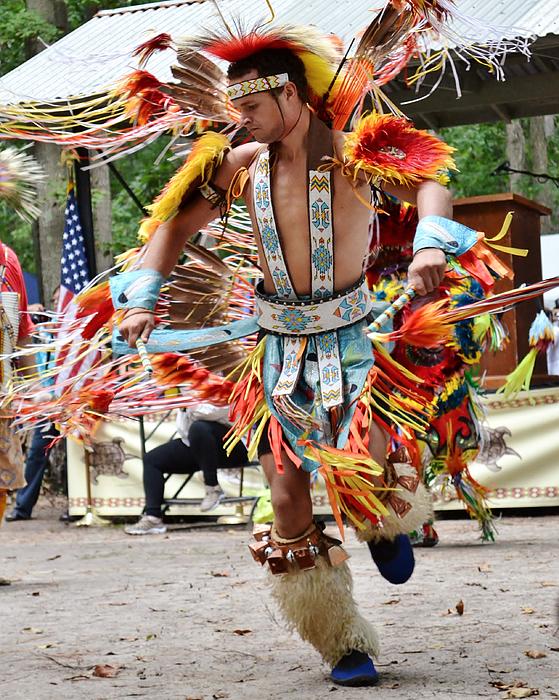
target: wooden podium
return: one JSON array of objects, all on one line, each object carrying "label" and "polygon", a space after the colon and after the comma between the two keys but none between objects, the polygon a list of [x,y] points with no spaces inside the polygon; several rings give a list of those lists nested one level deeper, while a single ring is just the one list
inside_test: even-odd
[{"label": "wooden podium", "polygon": [[[540,235],[540,217],[551,214],[547,207],[513,193],[505,193],[454,200],[454,219],[478,231],[484,232],[489,239],[499,232],[506,215],[510,211],[514,214],[511,226],[506,236],[497,243],[501,245],[529,249],[528,255],[523,257],[495,251],[498,256],[514,273],[514,280],[503,279],[495,284],[495,292],[505,291],[522,284],[535,282],[542,279]],[[481,376],[486,375],[482,385],[488,389],[495,389],[501,386],[507,374],[511,372],[529,350],[528,332],[535,315],[542,307],[541,299],[523,303],[503,315],[502,320],[511,340],[501,352],[486,352],[481,363]],[[557,383],[557,378],[548,377],[545,355],[537,358],[531,386],[545,383]]]}]

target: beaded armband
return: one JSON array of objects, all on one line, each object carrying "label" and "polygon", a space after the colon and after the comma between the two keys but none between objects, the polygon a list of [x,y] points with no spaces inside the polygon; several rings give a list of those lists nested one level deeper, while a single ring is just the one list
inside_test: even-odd
[{"label": "beaded armband", "polygon": [[153,311],[156,305],[164,278],[158,271],[150,269],[141,269],[121,273],[109,279],[111,295],[115,309],[142,308]]},{"label": "beaded armband", "polygon": [[226,192],[210,182],[209,184],[201,185],[198,189],[198,191],[203,198],[210,203],[212,209],[220,208],[221,209],[227,205]]},{"label": "beaded armband", "polygon": [[438,216],[431,215],[420,219],[417,227],[413,245],[414,254],[425,248],[437,248],[442,250],[447,254],[457,256],[461,255],[474,246],[479,238],[478,233],[463,224]]}]

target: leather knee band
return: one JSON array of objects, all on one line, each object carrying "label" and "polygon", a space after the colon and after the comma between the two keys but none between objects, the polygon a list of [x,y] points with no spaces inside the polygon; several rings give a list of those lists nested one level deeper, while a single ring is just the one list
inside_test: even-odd
[{"label": "leather knee band", "polygon": [[349,556],[341,546],[341,542],[324,534],[324,526],[313,522],[302,535],[296,538],[289,539],[279,536],[272,525],[256,525],[253,532],[256,542],[250,544],[249,548],[254,559],[262,565],[267,563],[272,574],[285,574],[315,568],[317,557],[322,556],[331,566],[336,566],[344,562]]}]

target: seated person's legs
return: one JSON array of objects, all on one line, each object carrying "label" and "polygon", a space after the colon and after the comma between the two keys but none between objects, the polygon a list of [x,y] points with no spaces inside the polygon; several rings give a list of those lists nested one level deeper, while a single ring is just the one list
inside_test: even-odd
[{"label": "seated person's legs", "polygon": [[167,530],[162,520],[162,512],[161,508],[164,498],[165,474],[171,473],[186,474],[194,473],[198,468],[193,449],[184,444],[182,440],[178,438],[157,447],[144,454],[143,481],[146,504],[143,517],[135,525],[125,528],[125,533],[134,535],[153,534],[162,534]]},{"label": "seated person's legs", "polygon": [[201,511],[206,512],[216,507],[225,495],[219,484],[216,471],[221,467],[240,467],[246,465],[248,461],[246,449],[243,443],[239,442],[228,457],[224,448],[224,439],[229,431],[229,426],[214,421],[198,420],[192,423],[188,433],[188,438],[199,468],[202,470],[204,483],[206,487],[206,494],[200,507]]}]

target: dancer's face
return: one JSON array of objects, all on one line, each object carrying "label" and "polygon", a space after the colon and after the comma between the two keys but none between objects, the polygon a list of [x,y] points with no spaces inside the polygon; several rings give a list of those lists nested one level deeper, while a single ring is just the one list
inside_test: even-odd
[{"label": "dancer's face", "polygon": [[[290,132],[300,115],[301,102],[294,84],[289,82],[274,96],[268,91],[251,94],[235,100],[233,105],[241,113],[241,124],[251,133],[255,140],[261,143],[271,143],[281,140],[282,136]],[[230,80],[229,84],[233,84],[258,77],[256,69],[244,75]]]}]

